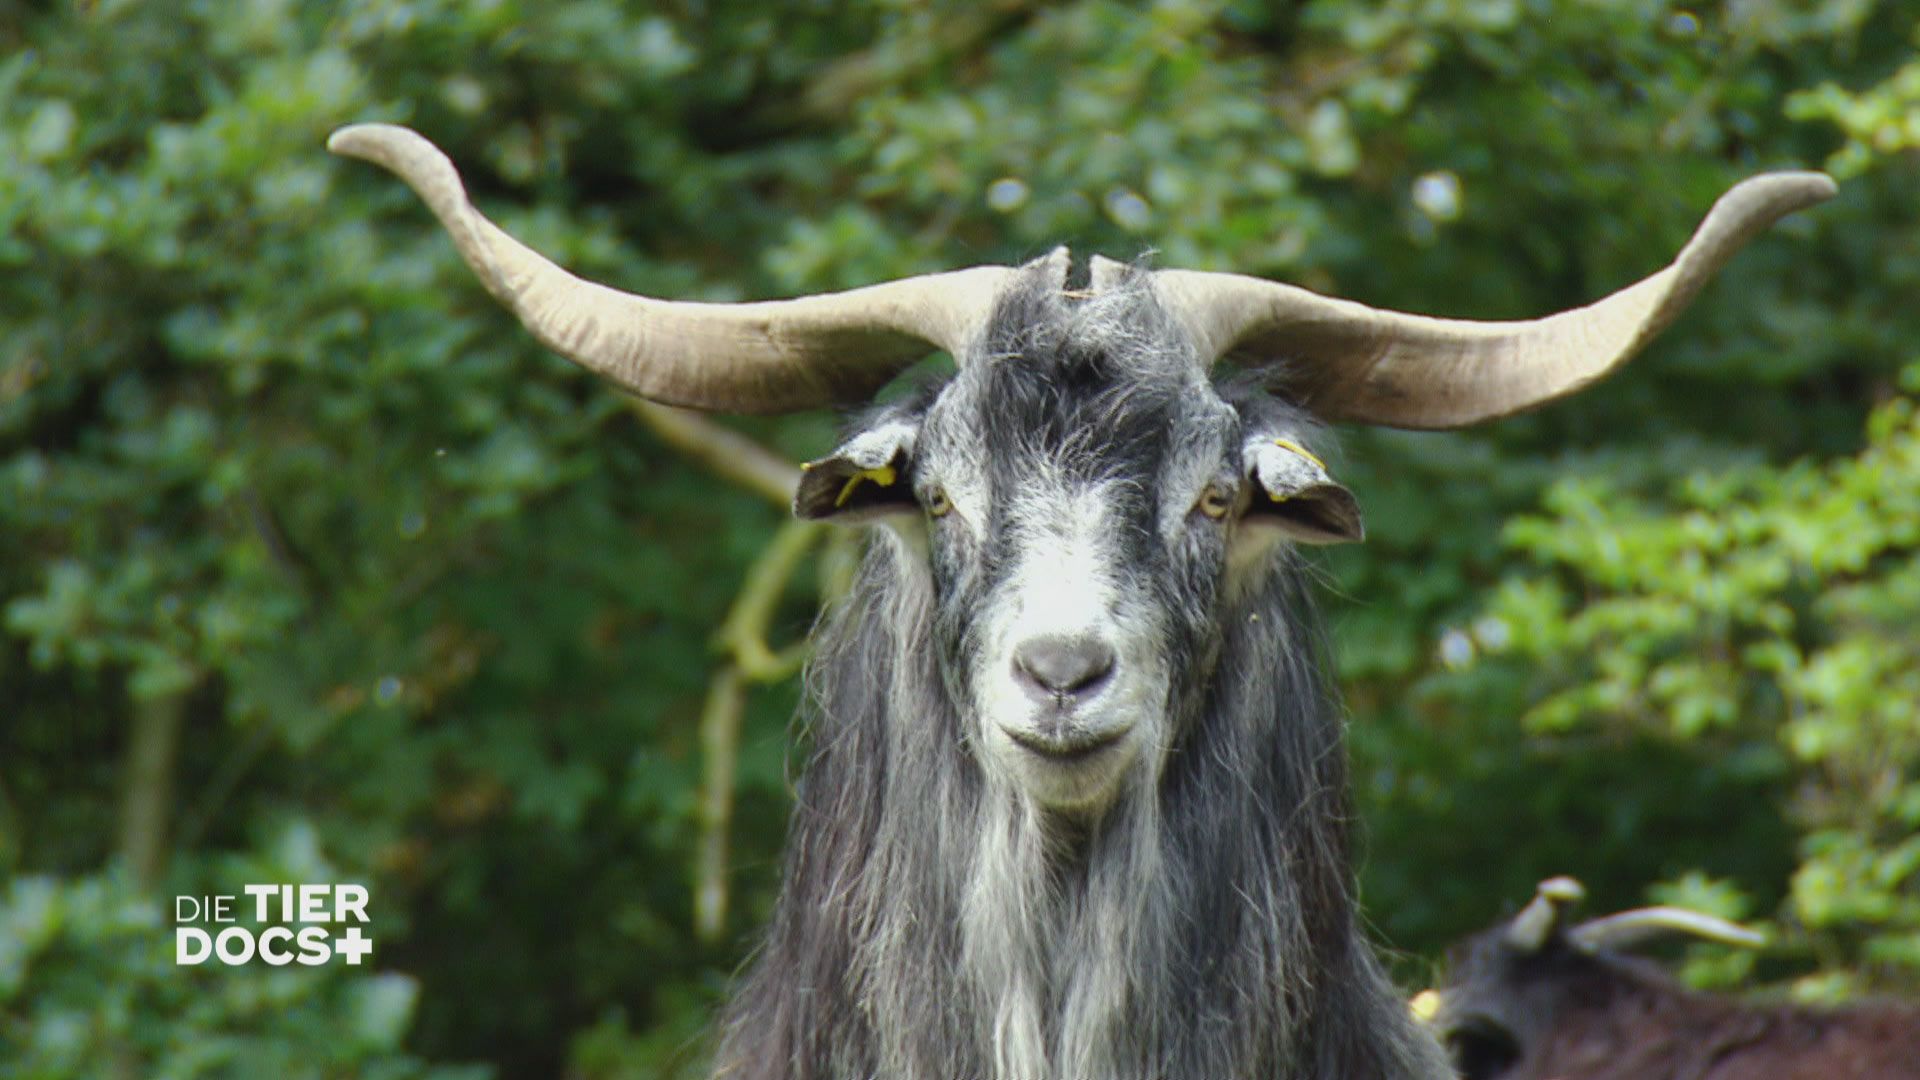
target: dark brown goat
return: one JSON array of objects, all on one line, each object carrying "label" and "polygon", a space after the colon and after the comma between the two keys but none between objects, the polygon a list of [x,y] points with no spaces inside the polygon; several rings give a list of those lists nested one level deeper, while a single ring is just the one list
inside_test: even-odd
[{"label": "dark brown goat", "polygon": [[1757,934],[1710,916],[1672,908],[1642,909],[1567,927],[1564,915],[1583,892],[1569,877],[1542,882],[1537,898],[1517,916],[1456,948],[1434,1018],[1435,1029],[1465,1080],[1899,1080],[1920,1077],[1920,1005],[1883,1003],[1828,1009],[1781,1003],[1756,1003],[1688,990],[1651,961],[1624,954],[1627,947],[1661,933],[1678,933],[1747,944],[1758,943]]}]

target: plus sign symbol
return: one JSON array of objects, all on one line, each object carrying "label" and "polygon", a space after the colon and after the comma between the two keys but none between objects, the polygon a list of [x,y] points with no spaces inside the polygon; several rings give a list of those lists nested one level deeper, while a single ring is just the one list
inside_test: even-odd
[{"label": "plus sign symbol", "polygon": [[359,965],[364,957],[372,951],[372,942],[366,939],[358,927],[348,927],[339,933],[332,944],[335,957],[344,957],[349,965]]}]

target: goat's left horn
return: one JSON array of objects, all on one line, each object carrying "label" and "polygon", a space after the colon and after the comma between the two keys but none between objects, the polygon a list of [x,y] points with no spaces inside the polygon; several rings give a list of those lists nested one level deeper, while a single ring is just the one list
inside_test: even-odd
[{"label": "goat's left horn", "polygon": [[1457,428],[1514,414],[1576,392],[1619,367],[1676,318],[1707,281],[1743,246],[1784,215],[1825,200],[1837,192],[1832,178],[1818,172],[1779,172],[1752,177],[1723,194],[1670,266],[1591,305],[1535,320],[1506,322],[1451,320],[1389,311],[1322,296],[1301,288],[1234,274],[1168,270],[1156,273],[1156,282],[1188,324],[1204,357],[1212,360],[1232,354],[1252,361],[1293,360],[1289,387],[1304,405],[1325,419],[1417,429]]},{"label": "goat's left horn", "polygon": [[1569,941],[1585,952],[1623,951],[1648,940],[1669,934],[1679,934],[1732,945],[1759,947],[1765,943],[1765,937],[1760,933],[1727,920],[1700,912],[1669,906],[1657,906],[1624,912],[1587,921],[1567,933]]},{"label": "goat's left horn", "polygon": [[1534,899],[1508,924],[1504,939],[1507,946],[1519,953],[1530,954],[1539,952],[1551,938],[1560,925],[1567,907],[1577,904],[1585,898],[1585,889],[1576,879],[1566,876],[1556,876],[1539,883]]},{"label": "goat's left horn", "polygon": [[959,356],[983,326],[1004,283],[1019,271],[1006,267],[984,267],[920,276],[842,292],[786,300],[730,304],[664,301],[618,291],[577,278],[503,232],[473,207],[451,162],[425,138],[402,126],[361,123],[339,129],[327,140],[330,151],[380,164],[408,183],[446,227],[462,257],[491,292],[545,345],[642,397],[663,403],[737,412],[778,412],[865,399],[899,371],[938,347]]}]

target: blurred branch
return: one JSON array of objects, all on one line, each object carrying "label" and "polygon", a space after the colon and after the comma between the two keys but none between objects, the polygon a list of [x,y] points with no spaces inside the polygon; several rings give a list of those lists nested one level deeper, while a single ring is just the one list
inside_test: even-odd
[{"label": "blurred branch", "polygon": [[248,486],[239,493],[249,521],[265,547],[274,565],[285,573],[300,589],[312,596],[317,590],[313,588],[315,576],[310,560],[290,542],[278,516],[256,487]]},{"label": "blurred branch", "polygon": [[800,474],[799,468],[744,436],[719,425],[694,412],[633,398],[630,403],[635,413],[668,445],[729,481],[789,509]]},{"label": "blurred branch", "polygon": [[197,847],[206,828],[218,815],[239,783],[269,748],[273,738],[270,728],[264,724],[255,724],[245,739],[227,753],[211,778],[200,789],[197,800],[182,816],[176,839],[180,850],[191,850]]},{"label": "blurred branch", "polygon": [[776,652],[767,639],[772,618],[793,574],[816,541],[824,534],[825,526],[813,522],[793,521],[784,524],[749,570],[743,586],[717,634],[717,641],[747,678],[760,683],[778,682],[792,676],[804,661],[807,643],[803,640]]},{"label": "blurred branch", "polygon": [[167,828],[172,806],[172,782],[187,694],[185,690],[136,703],[125,762],[125,785],[122,804],[120,852],[136,888],[148,892],[157,884],[165,865]]},{"label": "blurred branch", "polygon": [[716,941],[723,931],[728,903],[727,854],[731,822],[739,735],[747,683],[775,683],[793,676],[803,664],[809,644],[804,639],[777,652],[767,641],[772,619],[794,575],[815,543],[827,532],[824,526],[814,522],[792,521],[784,524],[753,564],[715,639],[728,658],[713,677],[700,725],[704,765],[699,818],[701,833],[696,864],[694,905],[696,934],[704,941]]},{"label": "blurred branch", "polygon": [[960,7],[938,17],[936,34],[901,34],[886,36],[880,44],[832,62],[806,85],[796,103],[798,112],[810,118],[840,124],[859,102],[954,57],[978,55],[989,40],[1030,15],[1037,6],[1030,0],[991,0],[985,3]]},{"label": "blurred branch", "polygon": [[8,875],[24,860],[24,831],[21,824],[17,805],[8,793],[4,780],[0,777],[0,876]]},{"label": "blurred branch", "polygon": [[[727,657],[712,678],[700,724],[703,770],[698,816],[700,832],[694,871],[694,926],[701,941],[717,941],[724,931],[729,898],[727,856],[731,826],[739,736],[749,683],[776,683],[798,672],[808,651],[805,639],[777,651],[768,641],[771,623],[797,569],[826,530],[815,522],[789,521],[780,528],[753,564],[716,635],[715,644]],[[634,399],[630,407],[667,445],[729,481],[789,509],[801,470],[744,436],[690,411]]]},{"label": "blurred branch", "polygon": [[819,597],[822,608],[831,606],[851,592],[858,572],[863,546],[863,537],[857,529],[835,529],[829,533],[826,545],[819,559]]},{"label": "blurred branch", "polygon": [[715,673],[701,718],[700,731],[704,762],[704,774],[699,809],[701,833],[697,856],[694,913],[695,932],[702,941],[717,941],[724,929],[728,900],[727,855],[740,726],[745,704],[745,686],[738,667],[728,663]]}]

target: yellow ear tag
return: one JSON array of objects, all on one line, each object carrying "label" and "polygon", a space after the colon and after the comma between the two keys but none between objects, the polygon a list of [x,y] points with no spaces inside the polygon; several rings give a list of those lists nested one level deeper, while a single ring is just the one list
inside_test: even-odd
[{"label": "yellow ear tag", "polygon": [[1409,1003],[1410,1012],[1415,1019],[1422,1023],[1431,1022],[1437,1014],[1441,1003],[1441,995],[1433,989],[1426,989],[1415,995]]},{"label": "yellow ear tag", "polygon": [[864,481],[871,481],[882,487],[891,487],[896,481],[896,471],[890,464],[873,469],[862,470],[854,474],[848,479],[836,498],[835,507],[840,508],[845,506],[860,483]]},{"label": "yellow ear tag", "polygon": [[[1320,458],[1293,440],[1277,437],[1272,440],[1273,444],[1292,453],[1296,454],[1308,460],[1325,472],[1327,467]],[[1281,504],[1291,500],[1292,495],[1275,495],[1268,489],[1267,494],[1270,501],[1275,504]]]},{"label": "yellow ear tag", "polygon": [[1299,444],[1289,439],[1283,438],[1274,438],[1273,443],[1282,448],[1299,455],[1311,461],[1323,471],[1326,471],[1325,463],[1317,456]]}]

